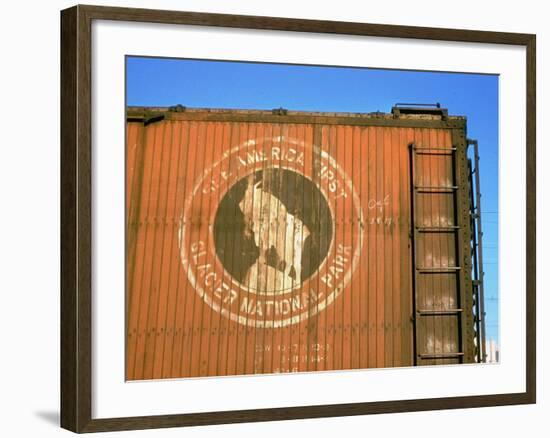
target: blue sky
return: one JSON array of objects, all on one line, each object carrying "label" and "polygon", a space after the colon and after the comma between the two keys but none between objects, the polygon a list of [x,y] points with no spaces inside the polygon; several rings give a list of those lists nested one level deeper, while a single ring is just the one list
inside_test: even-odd
[{"label": "blue sky", "polygon": [[396,102],[440,103],[453,115],[465,115],[468,120],[468,137],[479,140],[481,162],[482,218],[485,268],[486,326],[488,338],[498,339],[498,84],[498,76],[461,73],[430,72],[336,67],[302,66],[293,65],[127,57],[127,104],[133,106],[168,106],[178,104],[190,107],[257,109],[271,109],[281,107],[293,110],[320,111],[366,112],[378,111],[389,112]]}]

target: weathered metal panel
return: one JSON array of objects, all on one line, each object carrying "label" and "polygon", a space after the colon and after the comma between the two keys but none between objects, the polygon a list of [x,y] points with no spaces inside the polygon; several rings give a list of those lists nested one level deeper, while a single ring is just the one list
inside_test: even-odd
[{"label": "weathered metal panel", "polygon": [[[127,380],[404,366],[418,363],[415,353],[451,353],[460,347],[461,316],[415,316],[415,305],[430,310],[453,309],[461,298],[456,273],[434,274],[414,283],[415,271],[412,243],[416,243],[416,255],[426,267],[450,267],[458,263],[456,234],[438,233],[418,239],[412,225],[411,144],[428,148],[452,148],[451,130],[437,121],[418,119],[418,126],[385,117],[378,125],[371,119],[325,115],[292,119],[292,115],[277,117],[255,113],[198,111],[167,116],[151,124],[132,118],[127,125]],[[431,227],[455,224],[457,211],[452,197],[418,194],[416,222]],[[428,156],[418,159],[418,185],[448,186],[454,177],[454,160],[446,156]],[[462,357],[422,360],[426,363],[453,363]],[[449,121],[456,129],[457,119]]]}]

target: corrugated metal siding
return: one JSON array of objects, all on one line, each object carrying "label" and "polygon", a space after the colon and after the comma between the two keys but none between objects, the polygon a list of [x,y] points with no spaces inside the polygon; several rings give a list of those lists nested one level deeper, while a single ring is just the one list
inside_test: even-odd
[{"label": "corrugated metal siding", "polygon": [[[450,130],[418,128],[217,121],[167,120],[146,125],[134,121],[127,126],[127,380],[401,366],[414,365],[413,254],[411,244],[411,145],[434,148],[451,148]],[[230,189],[228,181],[236,181],[250,174],[250,169],[262,170],[263,185],[278,184],[279,199],[304,196],[299,187],[282,186],[284,172],[274,173],[279,179],[267,179],[267,168],[302,171],[325,195],[331,217],[320,217],[320,211],[306,212],[315,225],[316,248],[325,248],[332,222],[333,234],[323,271],[293,285],[300,287],[290,294],[288,316],[301,319],[297,323],[280,326],[285,303],[252,305],[261,295],[242,289],[238,308],[237,321],[229,317],[233,304],[223,305],[224,289],[201,292],[197,286],[222,275],[228,285],[232,281],[227,271],[237,270],[243,254],[232,254],[223,274],[210,266],[221,266],[218,251],[228,254],[240,246],[237,233],[222,233],[216,244],[213,238],[217,208]],[[419,319],[417,352],[430,353],[451,352],[459,348],[459,317],[432,316]],[[439,273],[417,280],[417,306],[435,310],[453,309],[458,301],[456,275]],[[457,245],[452,233],[433,233],[417,241],[417,256],[426,267],[455,266]],[[451,197],[443,195],[418,195],[416,220],[425,226],[453,225],[456,211]],[[451,186],[453,163],[448,156],[428,156],[417,159],[417,185]],[[338,173],[326,158],[331,156],[350,182],[360,206],[344,196],[337,197],[339,185],[349,182],[330,173]],[[353,272],[350,280],[332,303],[323,308],[322,297],[329,296],[346,272]],[[227,158],[224,153],[240,144],[241,159],[253,161],[251,167],[239,166],[239,158]],[[271,226],[280,241],[288,240],[283,219]],[[279,277],[267,270],[261,283],[273,288]],[[282,155],[303,148],[303,164]],[[228,215],[221,228],[229,230],[236,226]],[[422,363],[450,363],[458,359],[436,359]],[[306,209],[309,201],[297,199],[294,204]],[[266,206],[266,202],[256,200],[255,206]],[[340,261],[348,267],[340,272]]]}]

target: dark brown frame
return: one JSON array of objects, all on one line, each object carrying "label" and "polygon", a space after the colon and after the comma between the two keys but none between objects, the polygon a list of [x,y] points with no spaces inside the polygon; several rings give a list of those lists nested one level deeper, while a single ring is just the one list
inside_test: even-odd
[{"label": "dark brown frame", "polygon": [[[296,19],[105,7],[80,5],[61,11],[61,426],[75,432],[89,432],[280,420],[448,409],[536,403],[536,222],[536,154],[535,150],[536,122],[536,35],[509,33]],[[521,393],[311,406],[118,418],[92,419],[92,365],[91,356],[92,344],[91,247],[92,243],[91,195],[92,167],[91,144],[91,20],[110,20],[305,32],[500,44],[525,46],[527,55],[526,70],[527,74],[526,113],[527,176],[526,284],[526,391]]]}]

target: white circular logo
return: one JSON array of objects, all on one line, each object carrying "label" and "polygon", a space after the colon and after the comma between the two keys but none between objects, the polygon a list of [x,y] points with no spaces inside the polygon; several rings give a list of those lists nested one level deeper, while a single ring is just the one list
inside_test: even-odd
[{"label": "white circular logo", "polygon": [[285,326],[300,322],[325,309],[343,292],[357,266],[363,240],[361,227],[349,227],[353,220],[361,224],[362,212],[351,182],[332,157],[315,146],[283,136],[252,139],[228,151],[213,161],[213,165],[199,177],[186,201],[181,218],[179,242],[183,267],[191,284],[206,303],[219,313],[243,325],[268,328]]}]

